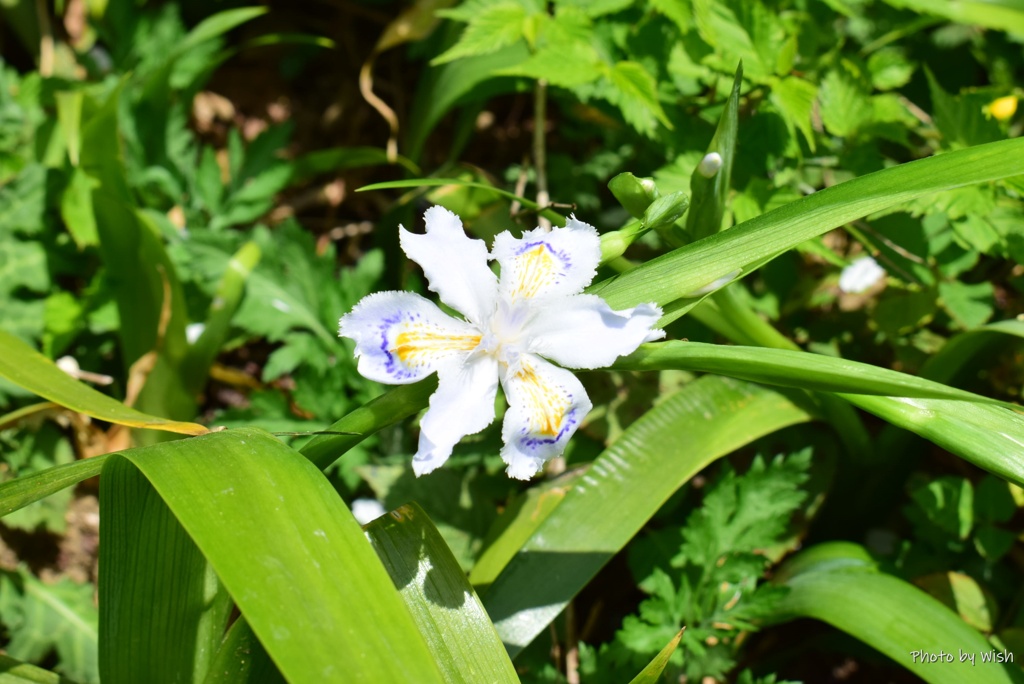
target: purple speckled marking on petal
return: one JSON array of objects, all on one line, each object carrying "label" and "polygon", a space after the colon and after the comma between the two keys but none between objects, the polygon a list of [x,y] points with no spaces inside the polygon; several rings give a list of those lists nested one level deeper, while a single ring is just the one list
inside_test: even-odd
[{"label": "purple speckled marking on petal", "polygon": [[556,274],[556,283],[560,283],[565,274],[572,266],[572,258],[570,253],[564,250],[557,250],[549,243],[543,240],[525,243],[515,251],[515,256],[520,256],[541,245],[563,265],[560,272]]},{"label": "purple speckled marking on petal", "polygon": [[[565,424],[556,436],[548,438],[533,437],[529,436],[520,438],[519,443],[524,447],[535,450],[539,447],[554,444],[563,438],[578,422],[575,417],[577,409],[573,408],[564,416]],[[521,431],[526,435],[526,430]]]},{"label": "purple speckled marking on petal", "polygon": [[388,335],[391,327],[402,322],[403,316],[410,322],[420,319],[420,314],[411,314],[403,312],[384,318],[378,328],[380,335],[380,349],[388,357],[384,368],[388,374],[398,380],[402,380],[415,377],[416,373],[401,365],[399,361],[389,350]]}]

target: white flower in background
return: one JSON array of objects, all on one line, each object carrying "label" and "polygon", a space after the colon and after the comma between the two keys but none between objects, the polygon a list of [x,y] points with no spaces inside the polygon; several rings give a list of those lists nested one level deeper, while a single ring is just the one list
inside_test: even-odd
[{"label": "white flower in background", "polygon": [[[494,404],[499,381],[509,403],[501,430],[505,444],[501,452],[511,478],[528,479],[540,470],[544,462],[560,454],[592,406],[581,383],[572,373],[544,360],[543,356],[565,367],[590,369],[610,365],[617,357],[632,352],[643,342],[660,338],[665,332],[651,329],[662,313],[654,303],[614,312],[601,297],[580,293],[594,278],[601,254],[599,235],[593,227],[570,217],[565,228],[527,231],[520,240],[505,232],[496,236],[490,255],[483,241],[467,237],[458,216],[436,205],[425,212],[426,234],[418,236],[400,228],[401,245],[406,254],[423,268],[432,291],[465,319],[452,318],[424,297],[408,292],[383,292],[367,296],[340,320],[340,335],[355,340],[360,374],[388,385],[414,383],[437,371],[439,384],[421,421],[421,434],[412,467],[418,476],[433,471],[447,460],[455,444],[463,437],[481,431],[495,419]],[[487,264],[492,258],[500,265],[500,281]]]},{"label": "white flower in background", "polygon": [[365,498],[359,498],[352,501],[350,509],[354,517],[360,525],[365,525],[382,516],[387,512],[381,502],[375,499]]},{"label": "white flower in background", "polygon": [[886,271],[870,256],[864,256],[845,267],[841,273],[838,286],[843,293],[860,294],[871,288],[875,283],[886,275]]},{"label": "white flower in background", "polygon": [[186,326],[185,331],[186,339],[189,345],[194,345],[202,335],[205,330],[205,323],[191,323]]}]

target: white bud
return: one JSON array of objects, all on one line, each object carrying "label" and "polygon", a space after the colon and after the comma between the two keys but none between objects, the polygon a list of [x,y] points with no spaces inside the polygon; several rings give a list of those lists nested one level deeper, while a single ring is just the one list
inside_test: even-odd
[{"label": "white bud", "polygon": [[185,331],[186,337],[188,344],[193,345],[196,343],[203,333],[205,329],[205,323],[193,323],[186,326]]},{"label": "white bud", "polygon": [[722,158],[720,154],[716,152],[711,152],[704,156],[697,168],[699,173],[706,178],[713,178],[718,172],[722,165]]},{"label": "white bud", "polygon": [[843,293],[860,294],[869,289],[877,282],[886,275],[886,271],[871,256],[864,256],[843,269],[839,281],[839,288]]},{"label": "white bud", "polygon": [[55,365],[69,375],[76,378],[80,375],[80,365],[74,357],[70,356],[63,356],[56,360]]},{"label": "white bud", "polygon": [[639,180],[640,184],[645,192],[649,195],[653,195],[657,192],[657,188],[654,181],[648,178],[640,178]]}]

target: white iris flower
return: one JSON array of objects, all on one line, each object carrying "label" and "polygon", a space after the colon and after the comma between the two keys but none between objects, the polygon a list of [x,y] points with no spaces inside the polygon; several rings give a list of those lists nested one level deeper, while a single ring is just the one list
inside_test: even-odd
[{"label": "white iris flower", "polygon": [[[417,235],[400,228],[401,245],[406,254],[423,268],[431,289],[447,305],[461,314],[464,320],[447,315],[427,299],[409,292],[385,292],[368,295],[340,320],[340,335],[355,340],[359,372],[366,377],[387,384],[414,383],[437,371],[439,384],[421,421],[421,434],[413,465],[416,475],[432,472],[448,459],[457,441],[482,430],[495,419],[494,404],[499,381],[510,405],[504,417],[502,457],[512,478],[527,479],[539,471],[546,461],[560,454],[592,406],[583,386],[572,373],[541,358],[545,357],[567,368],[590,369],[610,365],[617,357],[634,351],[641,343],[665,336],[662,330],[651,330],[663,313],[655,304],[644,304],[628,310],[613,311],[601,297],[580,293],[594,279],[601,252],[597,230],[571,216],[565,228],[527,231],[520,240],[505,232],[496,236],[490,255],[483,241],[468,238],[457,215],[435,205],[425,212],[426,234]],[[487,265],[492,258],[500,264],[500,281]]]}]

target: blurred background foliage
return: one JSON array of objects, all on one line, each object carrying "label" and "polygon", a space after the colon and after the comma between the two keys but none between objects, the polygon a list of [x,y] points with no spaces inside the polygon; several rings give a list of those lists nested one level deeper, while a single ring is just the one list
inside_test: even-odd
[{"label": "blurred background foliage", "polygon": [[[607,184],[623,171],[652,179],[659,195],[689,190],[742,63],[736,153],[723,229],[855,176],[955,149],[1020,135],[1024,120],[1016,107],[1024,77],[1024,9],[1009,2],[926,3],[915,0],[469,0],[269,2],[259,7],[195,1],[1,0],[0,9],[0,315],[3,327],[118,399],[167,417],[288,432],[320,430],[382,391],[356,374],[350,344],[336,336],[336,320],[365,294],[383,288],[426,289],[398,249],[396,225],[416,226],[424,207],[435,202],[458,212],[477,237],[536,225],[537,214],[479,184],[549,201],[608,232],[631,220]],[[598,576],[559,624],[516,662],[524,681],[565,681],[565,644],[579,642],[577,674],[586,682],[628,681],[684,624],[688,626],[668,673],[695,681],[914,681],[882,656],[837,631],[801,622],[763,630],[780,589],[765,582],[778,560],[802,541],[847,539],[866,544],[884,567],[942,599],[999,648],[1024,645],[1019,534],[1024,492],[918,441],[880,440],[903,465],[886,472],[891,497],[867,488],[857,516],[821,504],[829,492],[859,485],[836,479],[837,438],[822,425],[801,425],[763,439],[692,480]],[[730,292],[803,349],[918,374],[952,337],[1024,314],[1024,177],[944,192],[847,225],[776,259]],[[74,680],[95,681],[95,611],[88,583],[95,581],[98,516],[94,480],[4,518],[0,610],[9,655],[55,666]],[[328,472],[345,500],[376,498],[389,510],[415,498],[429,514],[468,571],[492,537],[497,512],[523,504],[524,490],[503,476],[497,427],[463,441],[447,467],[420,481],[410,471],[414,424],[366,439]],[[2,478],[9,479],[128,445],[126,432],[37,401],[18,387],[0,382]],[[688,384],[692,373],[586,373],[596,409],[566,453],[564,468],[588,462],[649,407]],[[1018,401],[1024,376],[1020,345],[998,343],[951,366],[943,381],[1007,401]],[[708,233],[682,219],[643,237],[605,270],[609,275]],[[838,287],[842,269],[865,255],[873,257],[885,273],[854,292]],[[477,183],[357,194],[362,185],[412,177],[450,178]],[[713,320],[694,314],[671,325],[669,337],[722,342]],[[82,619],[55,623],[54,605]]]}]

